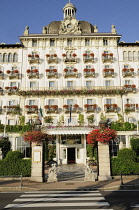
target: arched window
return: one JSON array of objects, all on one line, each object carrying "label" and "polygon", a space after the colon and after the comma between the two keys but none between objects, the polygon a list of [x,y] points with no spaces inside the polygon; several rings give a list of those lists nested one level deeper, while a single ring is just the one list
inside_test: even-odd
[{"label": "arched window", "polygon": [[127,52],[125,50],[123,53],[123,60],[126,61],[128,60]]},{"label": "arched window", "polygon": [[18,62],[18,57],[17,53],[14,53],[13,58],[13,62]]},{"label": "arched window", "polygon": [[130,50],[128,53],[128,60],[131,61],[133,60],[133,54]]},{"label": "arched window", "polygon": [[8,58],[8,62],[12,62],[12,55],[13,54],[9,53]]},{"label": "arched window", "polygon": [[8,60],[7,54],[5,53],[4,52],[3,58],[3,62],[7,62]]},{"label": "arched window", "polygon": [[3,61],[1,52],[0,54],[0,62],[2,62]]}]

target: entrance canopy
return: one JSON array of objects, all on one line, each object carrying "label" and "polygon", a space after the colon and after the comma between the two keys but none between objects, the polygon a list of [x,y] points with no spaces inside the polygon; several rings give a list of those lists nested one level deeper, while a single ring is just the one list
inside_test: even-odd
[{"label": "entrance canopy", "polygon": [[67,126],[69,127],[46,127],[42,129],[43,131],[44,132],[45,132],[50,135],[62,135],[77,134],[87,134],[91,131],[92,131],[93,128],[89,127],[73,127]]}]

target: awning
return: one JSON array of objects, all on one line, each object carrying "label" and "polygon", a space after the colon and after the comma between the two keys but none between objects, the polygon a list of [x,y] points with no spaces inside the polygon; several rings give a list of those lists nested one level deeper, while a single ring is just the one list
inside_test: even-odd
[{"label": "awning", "polygon": [[51,129],[45,128],[46,129],[42,131],[45,132],[50,135],[70,135],[77,134],[75,135],[82,134],[87,134],[93,129],[89,127],[85,127],[79,128],[78,127],[73,129],[72,127],[72,130],[69,126],[69,128],[68,127],[64,128],[60,128],[62,129],[58,128],[49,128]]}]

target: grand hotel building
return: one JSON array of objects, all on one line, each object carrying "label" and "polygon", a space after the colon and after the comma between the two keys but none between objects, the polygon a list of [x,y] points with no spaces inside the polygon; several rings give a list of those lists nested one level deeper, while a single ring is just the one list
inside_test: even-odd
[{"label": "grand hotel building", "polygon": [[[118,114],[123,115],[124,121],[132,122],[137,124],[138,114],[137,115],[139,95],[138,97],[139,77],[139,42],[131,43],[120,42],[121,35],[118,35],[114,25],[112,25],[110,33],[99,33],[97,26],[93,25],[86,21],[80,21],[76,19],[76,7],[71,3],[67,3],[63,9],[63,21],[52,21],[49,25],[42,27],[42,34],[31,34],[28,27],[26,27],[23,35],[19,37],[21,43],[11,44],[0,43],[0,108],[1,106],[0,118],[1,124],[14,125],[19,124],[21,115],[25,117],[25,124],[36,118],[39,114],[40,107],[43,115],[42,122],[44,131],[55,136],[56,144],[56,156],[58,163],[66,164],[71,161],[78,163],[85,163],[86,159],[86,134],[91,130],[90,125],[97,126],[102,116],[111,121],[118,121]],[[7,133],[12,143],[12,150],[20,149],[25,150],[27,146],[22,140],[19,133]],[[118,133],[119,145],[130,147],[130,138],[136,131],[122,131]],[[13,111],[20,107],[20,115]],[[125,110],[127,106],[130,111],[126,114]]]}]

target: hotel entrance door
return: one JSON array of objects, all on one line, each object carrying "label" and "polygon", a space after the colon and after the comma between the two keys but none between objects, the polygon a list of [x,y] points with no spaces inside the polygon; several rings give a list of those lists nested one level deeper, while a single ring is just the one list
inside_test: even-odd
[{"label": "hotel entrance door", "polygon": [[75,163],[75,148],[67,148],[67,163]]}]

